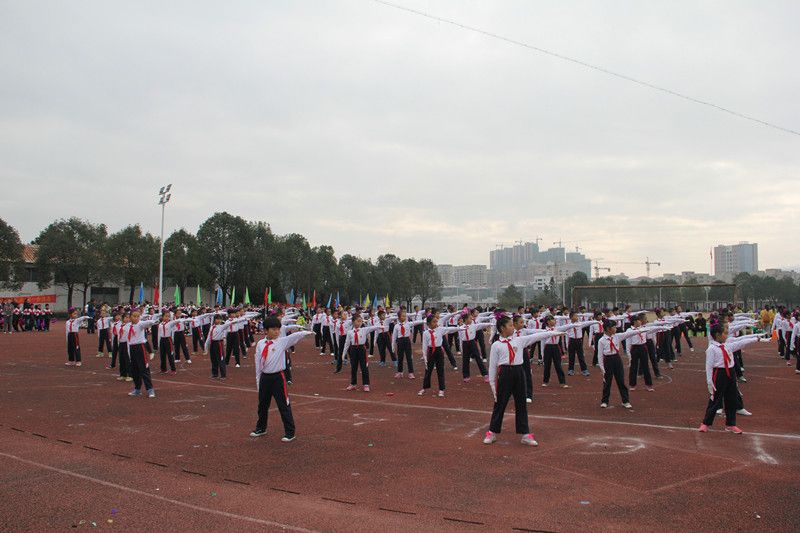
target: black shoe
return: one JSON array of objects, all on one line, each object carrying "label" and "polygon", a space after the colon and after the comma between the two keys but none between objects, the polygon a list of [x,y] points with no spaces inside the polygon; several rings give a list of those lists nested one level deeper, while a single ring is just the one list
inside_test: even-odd
[{"label": "black shoe", "polygon": [[262,436],[266,434],[266,430],[264,429],[255,429],[254,431],[250,433],[250,437],[258,437]]}]

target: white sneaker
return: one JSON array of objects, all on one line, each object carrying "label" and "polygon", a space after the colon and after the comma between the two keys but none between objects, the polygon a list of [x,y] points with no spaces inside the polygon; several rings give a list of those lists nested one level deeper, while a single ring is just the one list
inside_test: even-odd
[{"label": "white sneaker", "polygon": [[602,408],[607,408],[608,406],[608,404],[604,402],[605,403],[601,403],[600,406]]},{"label": "white sneaker", "polygon": [[532,403],[532,398],[526,398],[526,403]]},{"label": "white sneaker", "polygon": [[752,416],[752,413],[747,410],[743,408],[738,410],[737,409],[736,413],[743,416]]},{"label": "white sneaker", "polygon": [[236,368],[240,368],[240,364],[236,364],[235,366]]},{"label": "white sneaker", "polygon": [[716,415],[722,415],[723,411],[722,409],[718,409],[716,412]]},{"label": "white sneaker", "polygon": [[426,392],[426,390],[425,389],[421,389],[417,394],[419,395],[417,396],[423,396]]},{"label": "white sneaker", "polygon": [[190,359],[185,362],[188,364],[192,364],[192,360]]},{"label": "white sneaker", "polygon": [[496,436],[493,432],[489,431],[487,431],[483,440],[484,445],[485,444],[491,444],[495,442],[496,440]]},{"label": "white sneaker", "polygon": [[632,407],[633,406],[629,403],[623,403],[623,406],[627,409],[631,409]]},{"label": "white sneaker", "polygon": [[443,390],[439,390],[438,395],[438,397],[442,398],[445,397],[445,391]]},{"label": "white sneaker", "polygon": [[533,434],[529,432],[529,434],[523,436],[521,440],[521,443],[527,445],[534,446],[538,446],[538,442],[535,439]]}]

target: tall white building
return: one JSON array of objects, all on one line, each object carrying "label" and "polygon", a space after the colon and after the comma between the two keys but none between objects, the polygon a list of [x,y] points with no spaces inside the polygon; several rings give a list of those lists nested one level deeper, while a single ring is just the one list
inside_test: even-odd
[{"label": "tall white building", "polygon": [[727,274],[736,274],[744,272],[752,274],[758,272],[758,245],[755,243],[741,242],[735,245],[719,245],[714,248],[714,257],[715,275],[719,276]]}]

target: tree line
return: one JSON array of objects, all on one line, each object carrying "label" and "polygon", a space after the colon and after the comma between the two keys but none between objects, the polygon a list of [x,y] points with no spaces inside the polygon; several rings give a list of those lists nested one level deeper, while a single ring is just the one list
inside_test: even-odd
[{"label": "tree line", "polygon": [[[260,295],[271,288],[274,302],[283,302],[287,293],[293,291],[310,299],[315,291],[318,303],[325,304],[331,295],[342,303],[361,303],[367,294],[406,303],[417,297],[424,302],[441,297],[442,282],[434,263],[429,259],[400,258],[392,254],[381,255],[374,261],[347,254],[337,258],[331,245],[311,246],[301,234],[275,235],[267,223],[249,221],[222,211],[202,222],[195,235],[181,228],[164,240],[164,285],[177,286],[183,302],[186,289],[198,286],[213,291],[220,287],[227,303],[235,292],[242,296],[247,288],[251,295]],[[69,307],[76,291],[83,293],[84,304],[89,288],[115,283],[130,287],[127,301],[134,302],[136,288],[142,283],[148,287],[157,287],[160,247],[160,238],[142,231],[139,225],[128,226],[110,234],[107,226],[74,217],[53,221],[30,243],[38,246],[35,264],[36,281],[41,290],[56,284],[66,288]],[[23,245],[16,230],[0,218],[0,279],[4,288],[19,289],[24,279]],[[260,297],[255,297],[253,303],[260,303]]]}]

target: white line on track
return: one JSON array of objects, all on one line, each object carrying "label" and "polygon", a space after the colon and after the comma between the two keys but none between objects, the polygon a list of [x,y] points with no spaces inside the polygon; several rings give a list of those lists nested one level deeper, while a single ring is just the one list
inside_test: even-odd
[{"label": "white line on track", "polygon": [[757,454],[757,459],[767,464],[776,465],[778,464],[778,461],[772,456],[767,453],[763,447],[761,437],[757,435],[753,435],[752,439],[754,442],[754,447]]},{"label": "white line on track", "polygon": [[[295,397],[366,404],[392,408],[403,408],[462,413],[475,413],[485,415],[491,415],[491,411],[476,409],[407,404],[360,399],[296,394],[291,394]],[[555,420],[572,422],[639,427],[654,429],[672,430],[697,432],[696,428],[692,427],[664,425],[621,421],[547,415],[529,415],[530,417],[543,420]],[[800,440],[800,434],[793,434],[789,433],[781,434],[757,432],[748,432],[747,435],[751,435],[769,438]],[[227,389],[253,393],[257,393],[255,389],[233,386],[182,382],[187,384],[202,387]],[[154,379],[155,382],[174,383],[183,383],[162,379]]]},{"label": "white line on track", "polygon": [[236,519],[256,524],[280,528],[287,530],[308,533],[317,533],[317,531],[291,525],[223,511],[213,509],[176,500],[169,498],[93,477],[29,460],[10,454],[0,452],[0,456],[43,469],[102,485],[108,487],[151,498],[174,505],[227,518]]}]

